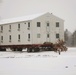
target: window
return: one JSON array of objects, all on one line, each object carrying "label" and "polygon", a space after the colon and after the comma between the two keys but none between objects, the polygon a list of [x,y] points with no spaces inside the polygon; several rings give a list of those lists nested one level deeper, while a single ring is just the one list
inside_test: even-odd
[{"label": "window", "polygon": [[20,41],[20,35],[19,33],[18,38]]},{"label": "window", "polygon": [[56,38],[59,38],[59,34],[56,34]]},{"label": "window", "polygon": [[30,41],[30,34],[28,34],[28,41]]},{"label": "window", "polygon": [[9,35],[9,42],[11,42],[11,35]]},{"label": "window", "polygon": [[30,22],[28,22],[28,27],[30,27]]},{"label": "window", "polygon": [[40,22],[37,22],[37,27],[40,27]]},{"label": "window", "polygon": [[11,40],[11,34],[9,37],[9,40]]},{"label": "window", "polygon": [[47,23],[48,28],[49,27],[49,23]]},{"label": "window", "polygon": [[11,25],[9,25],[9,32],[11,32]]},{"label": "window", "polygon": [[9,25],[9,29],[11,30],[11,25]]},{"label": "window", "polygon": [[49,38],[49,34],[47,34],[47,38]]},{"label": "window", "polygon": [[28,39],[30,39],[30,34],[28,34]]},{"label": "window", "polygon": [[3,43],[3,36],[1,36],[1,43]]},{"label": "window", "polygon": [[1,26],[1,31],[3,31],[3,26]]},{"label": "window", "polygon": [[56,27],[59,27],[59,22],[56,22]]},{"label": "window", "polygon": [[18,36],[18,40],[20,43],[20,33]]},{"label": "window", "polygon": [[37,34],[37,38],[40,38],[40,34]]},{"label": "window", "polygon": [[20,24],[18,24],[18,31],[20,31]]},{"label": "window", "polygon": [[30,30],[30,22],[28,22],[28,28],[26,29]]},{"label": "window", "polygon": [[1,41],[3,41],[3,36],[1,36]]},{"label": "window", "polygon": [[20,29],[20,24],[18,24],[18,29]]}]

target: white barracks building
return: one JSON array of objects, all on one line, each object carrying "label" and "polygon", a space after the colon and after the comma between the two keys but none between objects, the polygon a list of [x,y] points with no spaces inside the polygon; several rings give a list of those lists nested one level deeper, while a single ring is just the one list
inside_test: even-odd
[{"label": "white barracks building", "polygon": [[45,42],[49,42],[56,43],[57,40],[60,39],[64,40],[64,20],[63,20],[60,18],[52,14],[48,13],[42,13],[44,14],[39,14],[27,16],[15,18],[2,20],[0,22],[0,45],[18,45],[22,44],[20,45],[33,44],[43,44]]}]

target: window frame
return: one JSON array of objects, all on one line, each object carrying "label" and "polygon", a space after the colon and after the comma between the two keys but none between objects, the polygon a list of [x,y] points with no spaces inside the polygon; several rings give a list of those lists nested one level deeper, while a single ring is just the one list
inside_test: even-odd
[{"label": "window frame", "polygon": [[41,27],[41,22],[37,22],[37,27]]},{"label": "window frame", "polygon": [[28,22],[28,27],[30,27],[30,22]]},{"label": "window frame", "polygon": [[20,22],[18,25],[18,29],[20,29]]},{"label": "window frame", "polygon": [[3,41],[3,36],[1,36],[1,41]]},{"label": "window frame", "polygon": [[30,32],[28,35],[28,39],[30,39]]},{"label": "window frame", "polygon": [[47,26],[48,28],[50,24],[48,23],[50,22],[47,22]]},{"label": "window frame", "polygon": [[59,24],[61,23],[57,22],[56,23],[56,27],[59,27]]},{"label": "window frame", "polygon": [[18,41],[20,42],[21,37],[19,33],[18,36]]},{"label": "window frame", "polygon": [[58,33],[56,33],[56,38],[59,39],[60,38],[60,34]]},{"label": "window frame", "polygon": [[50,34],[47,34],[47,38],[50,38]]},{"label": "window frame", "polygon": [[9,30],[11,30],[11,25],[9,25]]},{"label": "window frame", "polygon": [[3,26],[1,26],[1,31],[3,31]]},{"label": "window frame", "polygon": [[9,42],[11,42],[11,35],[9,35]]}]

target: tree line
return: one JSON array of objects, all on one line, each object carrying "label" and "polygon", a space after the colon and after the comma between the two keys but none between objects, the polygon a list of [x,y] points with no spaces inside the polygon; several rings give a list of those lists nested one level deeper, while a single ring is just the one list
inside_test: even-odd
[{"label": "tree line", "polygon": [[72,47],[76,47],[76,29],[72,34],[70,31],[69,32],[67,28],[64,32],[64,39],[66,43],[66,46]]}]

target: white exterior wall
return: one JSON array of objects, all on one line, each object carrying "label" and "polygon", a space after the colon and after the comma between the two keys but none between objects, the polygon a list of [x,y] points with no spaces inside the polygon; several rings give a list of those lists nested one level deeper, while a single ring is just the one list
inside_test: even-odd
[{"label": "white exterior wall", "polygon": [[[7,25],[3,25],[3,33],[0,32],[0,38],[1,40],[1,36],[3,36],[3,42],[2,44],[0,40],[0,43],[2,45],[15,45],[22,44],[20,45],[27,44],[41,44],[45,42],[50,42],[54,43],[59,39],[56,39],[56,33],[59,33],[60,35],[60,39],[63,39],[64,41],[64,23],[63,25],[64,21],[59,18],[54,16],[54,15],[47,13],[49,14],[46,14],[34,19],[31,21],[20,22],[8,24]],[[37,22],[41,22],[41,27],[37,27]],[[20,43],[18,40],[18,35],[19,33],[21,37],[20,38]],[[30,22],[30,30],[28,30],[28,22]],[[41,36],[40,38],[37,38],[37,34],[39,34],[40,32]],[[59,27],[56,27],[56,22],[59,22]],[[47,29],[46,25],[47,27],[47,22],[49,22],[50,25]],[[20,24],[20,31],[18,31],[18,24]],[[11,32],[9,32],[9,25],[11,25]],[[30,34],[30,41],[28,41],[28,34]],[[11,42],[9,42],[9,35],[11,35]],[[48,37],[47,39],[47,33],[51,34],[50,35],[49,39]]]},{"label": "white exterior wall", "polygon": [[[37,18],[32,21],[32,27],[33,27],[32,31],[33,29],[32,33],[34,34],[33,37],[33,43],[41,43],[48,42],[57,43],[55,42],[59,39],[56,38],[56,33],[59,33],[60,37],[60,39],[64,40],[64,23],[63,25],[64,21],[52,15],[48,14],[42,16],[38,18]],[[37,22],[41,22],[41,27],[37,27]],[[37,33],[40,33],[41,34],[41,38],[37,38]],[[49,27],[47,31],[47,27],[45,26],[47,26],[47,22],[49,22],[50,26]],[[59,27],[56,27],[56,22],[59,22]],[[48,37],[47,39],[47,33],[51,34],[50,35],[49,39]]]},{"label": "white exterior wall", "polygon": [[[28,34],[31,33],[31,30],[28,30],[28,22],[21,22],[19,23],[20,22],[11,24],[3,25],[3,33],[0,33],[1,34],[0,37],[3,36],[3,43],[0,44],[2,45],[10,45],[23,44],[31,44],[31,41],[28,41]],[[18,24],[20,24],[20,31],[18,31]],[[9,25],[11,25],[11,32],[9,32]],[[20,33],[20,43],[18,40],[18,36]],[[9,42],[9,35],[11,35],[11,42]],[[31,24],[31,22],[29,23]],[[26,24],[25,25],[25,23],[26,23]],[[30,26],[31,26],[32,25],[30,25]],[[0,26],[0,28],[1,28],[1,27]]]}]

